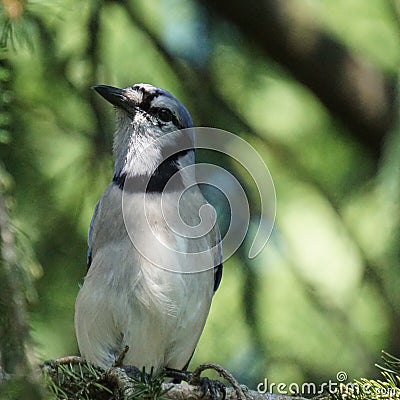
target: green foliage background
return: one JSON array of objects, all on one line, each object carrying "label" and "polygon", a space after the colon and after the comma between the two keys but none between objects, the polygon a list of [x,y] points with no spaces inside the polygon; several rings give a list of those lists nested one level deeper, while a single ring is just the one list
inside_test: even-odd
[{"label": "green foliage background", "polygon": [[[8,173],[13,204],[12,213],[26,267],[35,279],[35,289],[27,292],[34,350],[40,360],[77,353],[73,324],[74,301],[85,272],[86,234],[95,203],[112,177],[111,147],[113,126],[112,109],[89,89],[95,83],[124,87],[137,82],[150,83],[171,91],[188,107],[197,126],[212,126],[232,131],[249,141],[260,153],[270,169],[277,190],[277,217],[274,232],[263,253],[253,261],[245,260],[245,246],[226,264],[221,288],[215,297],[209,319],[191,365],[208,361],[222,363],[242,382],[254,386],[266,377],[272,382],[320,382],[336,376],[337,371],[346,371],[350,378],[377,376],[373,367],[383,347],[392,354],[400,354],[399,230],[400,208],[400,136],[397,127],[387,135],[381,159],[377,161],[312,94],[227,24],[214,22],[197,2],[180,0],[88,1],[56,0],[25,2],[23,12],[7,29],[5,14],[1,14],[2,40],[0,164]],[[315,20],[330,35],[389,76],[397,74],[400,57],[400,24],[390,0],[303,0],[300,13]],[[249,192],[253,209],[257,212],[258,196],[247,176],[241,177]],[[218,106],[216,98],[222,101],[226,108]]]}]

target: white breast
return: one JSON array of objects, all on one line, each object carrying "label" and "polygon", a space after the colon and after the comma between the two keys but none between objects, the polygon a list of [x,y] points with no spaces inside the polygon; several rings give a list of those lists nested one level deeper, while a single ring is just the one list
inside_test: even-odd
[{"label": "white breast", "polygon": [[[188,272],[190,259],[183,256],[177,260],[167,247],[190,253],[195,249],[206,249],[215,244],[216,232],[195,240],[187,240],[169,229],[164,220],[158,197],[151,194],[146,205],[147,216],[143,212],[140,194],[130,194],[122,198],[122,190],[110,184],[101,201],[93,235],[92,264],[77,299],[75,321],[79,347],[83,356],[93,362],[104,367],[111,365],[125,345],[131,347],[123,363],[142,367],[158,369],[165,366],[180,369],[186,364],[195,348],[207,318],[213,292],[213,269],[190,274],[167,271],[144,257],[143,252],[155,255],[155,260],[163,265],[174,265],[175,271]],[[194,211],[204,200],[199,193],[194,193],[186,210],[189,218],[198,218]],[[205,262],[213,264],[214,252],[205,252]],[[139,243],[133,244],[126,228],[139,238]],[[176,199],[165,199],[167,205]],[[125,222],[122,216],[122,200],[124,212]],[[152,232],[144,227],[149,226]]]}]

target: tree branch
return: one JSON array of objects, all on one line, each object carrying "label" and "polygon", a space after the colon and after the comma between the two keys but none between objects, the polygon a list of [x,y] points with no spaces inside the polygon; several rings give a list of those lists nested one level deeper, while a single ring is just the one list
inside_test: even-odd
[{"label": "tree branch", "polygon": [[[0,165],[0,366],[8,373],[13,373],[24,374],[28,369],[28,363],[25,350],[25,346],[29,337],[25,301],[22,290],[22,286],[19,279],[15,243],[15,239],[9,216],[7,197],[4,183],[7,179],[7,174]],[[5,92],[10,90],[8,83],[0,82],[1,89]],[[0,67],[7,68],[7,59],[0,59]],[[0,110],[3,110],[3,104],[0,104]]]},{"label": "tree branch", "polygon": [[[102,399],[117,399],[121,400],[135,398],[157,398],[161,395],[164,399],[181,400],[208,400],[212,398],[209,393],[204,394],[200,386],[189,384],[160,383],[161,394],[147,393],[143,388],[143,383],[129,377],[123,368],[114,367],[104,370],[89,363],[80,357],[70,356],[45,362],[41,367],[43,372],[51,381],[49,385],[57,395],[74,397],[75,395],[85,393],[93,400]],[[307,400],[302,397],[268,393],[262,393],[249,389],[243,385],[239,385],[232,375],[221,366],[214,364],[203,364],[197,367],[193,375],[197,373],[199,379],[201,372],[207,369],[213,369],[233,386],[226,389],[226,400]],[[156,380],[160,378],[146,377],[146,386],[152,387],[151,379]],[[97,390],[91,390],[90,385]]]}]

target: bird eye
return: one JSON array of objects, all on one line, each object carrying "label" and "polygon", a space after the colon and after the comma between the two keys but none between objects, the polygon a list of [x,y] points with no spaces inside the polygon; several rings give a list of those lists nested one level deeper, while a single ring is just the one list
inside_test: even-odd
[{"label": "bird eye", "polygon": [[174,117],[173,113],[169,110],[165,108],[161,108],[157,110],[157,118],[164,122],[169,122],[173,120],[174,118]]}]

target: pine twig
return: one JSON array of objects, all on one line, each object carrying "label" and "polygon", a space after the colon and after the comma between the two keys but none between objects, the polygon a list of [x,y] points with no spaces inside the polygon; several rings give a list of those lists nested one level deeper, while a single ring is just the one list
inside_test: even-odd
[{"label": "pine twig", "polygon": [[200,382],[200,374],[207,369],[212,369],[233,386],[226,389],[226,400],[307,400],[301,397],[258,392],[239,384],[233,376],[222,366],[212,363],[203,364],[197,367],[193,373],[189,384],[178,384],[162,382],[164,374],[155,375],[145,374],[140,378],[131,378],[122,367],[112,367],[105,370],[95,366],[80,357],[74,356],[70,356],[48,361],[41,365],[42,373],[49,379],[48,385],[58,399],[73,398],[80,398],[94,400],[104,399],[123,400],[128,400],[144,398],[150,399],[193,400],[207,400],[211,398],[209,393],[203,393],[202,387],[194,383]]}]

